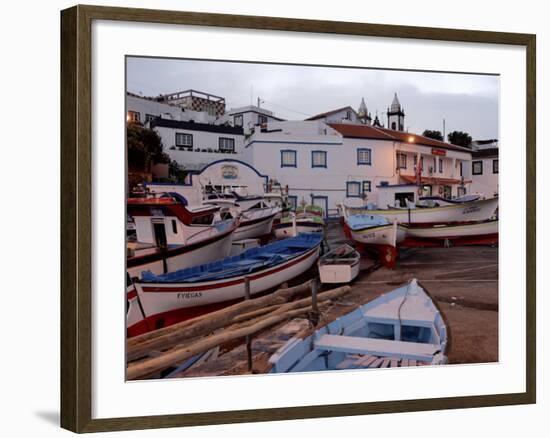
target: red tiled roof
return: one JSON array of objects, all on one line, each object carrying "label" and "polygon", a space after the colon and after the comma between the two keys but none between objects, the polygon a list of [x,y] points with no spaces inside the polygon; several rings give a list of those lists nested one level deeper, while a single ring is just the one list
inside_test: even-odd
[{"label": "red tiled roof", "polygon": [[425,146],[465,152],[472,152],[470,149],[426,137],[412,133],[403,132],[359,124],[346,124],[335,123],[329,124],[332,128],[341,133],[344,137],[355,138],[378,139],[393,140],[405,143],[411,143]]},{"label": "red tiled roof", "polygon": [[333,123],[328,125],[340,133],[345,137],[352,138],[361,138],[376,139],[391,140],[395,140],[394,137],[386,133],[381,130],[371,126],[360,124]]}]

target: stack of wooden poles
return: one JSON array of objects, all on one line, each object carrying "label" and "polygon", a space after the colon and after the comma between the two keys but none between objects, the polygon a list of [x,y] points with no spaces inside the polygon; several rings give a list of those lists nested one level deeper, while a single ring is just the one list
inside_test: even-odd
[{"label": "stack of wooden poles", "polygon": [[[127,344],[127,380],[143,379],[159,376],[162,371],[175,367],[187,360],[221,345],[240,339],[249,339],[252,335],[289,319],[317,312],[332,301],[339,298],[351,290],[348,285],[316,294],[317,284],[313,280],[297,286],[282,288],[271,294],[257,298],[245,300],[217,311],[148,333],[128,339]],[[312,296],[291,301],[311,290]]]}]

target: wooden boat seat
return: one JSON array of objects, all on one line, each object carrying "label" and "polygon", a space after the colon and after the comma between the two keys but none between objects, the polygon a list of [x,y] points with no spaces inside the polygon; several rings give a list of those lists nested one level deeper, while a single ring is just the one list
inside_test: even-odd
[{"label": "wooden boat seat", "polygon": [[431,362],[432,358],[440,349],[439,345],[400,341],[348,336],[332,335],[326,334],[319,337],[314,343],[316,350],[322,350],[378,356],[385,357],[412,359],[418,361]]}]

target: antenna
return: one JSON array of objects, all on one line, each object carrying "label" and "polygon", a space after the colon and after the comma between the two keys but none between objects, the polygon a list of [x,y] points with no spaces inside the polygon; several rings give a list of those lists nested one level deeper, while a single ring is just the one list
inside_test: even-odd
[{"label": "antenna", "polygon": [[446,136],[445,138],[446,131],[445,133],[446,129],[446,125],[445,118],[443,118],[443,141],[445,141]]}]

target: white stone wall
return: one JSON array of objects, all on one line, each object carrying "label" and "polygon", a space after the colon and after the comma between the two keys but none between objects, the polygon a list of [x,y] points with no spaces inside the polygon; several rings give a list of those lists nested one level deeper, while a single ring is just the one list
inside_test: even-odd
[{"label": "white stone wall", "polygon": [[[234,158],[242,158],[244,136],[242,135],[212,132],[157,126],[155,129],[161,138],[164,147],[164,151],[169,155],[171,160],[175,160],[179,164],[189,169],[199,169],[203,167],[207,164],[221,159]],[[207,152],[197,151],[197,149],[210,149],[213,151],[219,151],[219,137],[235,139],[235,154],[216,152]],[[183,133],[193,135],[193,151],[185,149],[179,150],[176,144],[176,133]]]},{"label": "white stone wall", "polygon": [[499,183],[499,173],[493,173],[493,161],[498,159],[497,155],[496,157],[480,158],[472,158],[472,163],[476,161],[481,161],[483,173],[480,175],[474,175],[472,171],[472,165],[470,165],[472,183],[470,189],[472,193],[478,193],[489,198],[498,195]]}]

